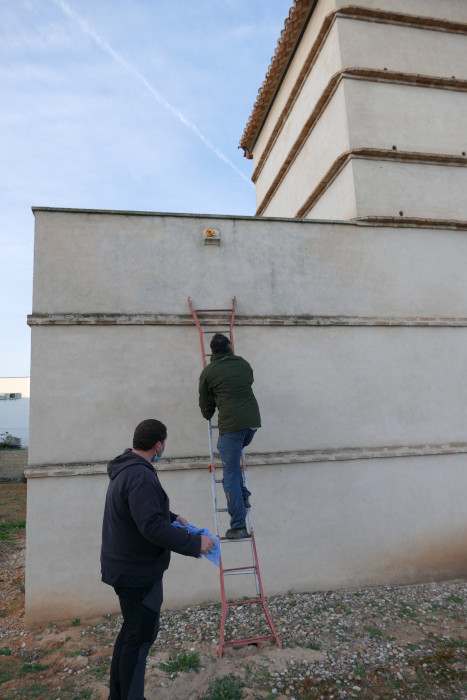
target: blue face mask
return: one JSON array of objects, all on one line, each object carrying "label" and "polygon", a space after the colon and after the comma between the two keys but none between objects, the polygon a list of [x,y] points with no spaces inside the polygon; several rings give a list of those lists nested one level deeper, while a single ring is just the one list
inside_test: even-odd
[{"label": "blue face mask", "polygon": [[155,455],[153,459],[152,460],[153,463],[155,463],[162,459],[163,455],[163,451],[161,455],[162,456],[157,456],[157,452]]}]

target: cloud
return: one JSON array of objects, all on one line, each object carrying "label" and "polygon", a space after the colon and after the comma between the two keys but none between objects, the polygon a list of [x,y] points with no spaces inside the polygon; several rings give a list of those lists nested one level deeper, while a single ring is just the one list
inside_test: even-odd
[{"label": "cloud", "polygon": [[176,107],[171,104],[152,84],[145,76],[123,57],[120,53],[116,51],[86,22],[62,0],[52,0],[56,5],[60,7],[67,16],[79,25],[83,32],[91,37],[102,50],[109,54],[114,61],[127,71],[148,90],[151,94],[171,115],[194,133],[204,144],[211,151],[251,186],[253,185],[240,169],[235,166],[220,149],[216,146],[199,130],[197,126]]}]

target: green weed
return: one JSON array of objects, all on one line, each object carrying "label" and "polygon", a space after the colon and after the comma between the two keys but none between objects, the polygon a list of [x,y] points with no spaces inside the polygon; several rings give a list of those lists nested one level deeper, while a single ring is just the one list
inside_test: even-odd
[{"label": "green weed", "polygon": [[51,665],[44,665],[40,663],[36,662],[32,662],[34,663],[24,663],[21,668],[22,672],[27,673],[38,673],[46,670],[51,667],[49,666]]},{"label": "green weed", "polygon": [[217,679],[209,684],[209,690],[208,694],[204,696],[202,700],[241,700],[244,698],[244,694],[242,690],[243,686],[243,682],[231,674],[221,679]]},{"label": "green weed", "polygon": [[0,685],[10,680],[14,677],[14,673],[15,665],[14,663],[8,663],[0,667]]},{"label": "green weed", "polygon": [[364,629],[369,635],[371,640],[372,639],[378,638],[382,637],[382,631],[378,628],[373,627],[369,626],[365,626]]},{"label": "green weed", "polygon": [[182,651],[179,655],[174,656],[166,663],[160,663],[159,668],[169,673],[173,673],[184,672],[192,670],[196,671],[198,674],[200,667],[200,661],[198,652],[188,652]]},{"label": "green weed", "polygon": [[449,602],[453,602],[457,604],[463,604],[463,599],[459,597],[452,594],[445,598],[445,600]]},{"label": "green weed", "polygon": [[320,650],[320,646],[312,642],[310,642],[307,646],[307,648],[314,650]]},{"label": "green weed", "polygon": [[107,664],[99,666],[91,667],[90,667],[86,669],[86,673],[94,676],[99,679],[104,678],[106,675],[108,671],[109,666]]}]

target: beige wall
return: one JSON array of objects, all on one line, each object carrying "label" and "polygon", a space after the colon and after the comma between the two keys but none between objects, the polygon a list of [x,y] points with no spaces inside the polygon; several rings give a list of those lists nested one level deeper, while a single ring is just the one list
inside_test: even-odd
[{"label": "beige wall", "polygon": [[[459,79],[467,79],[467,67],[465,59],[467,37],[463,34],[458,34],[393,24],[359,21],[340,17],[337,21],[339,36],[339,47],[342,67],[365,67],[428,76],[449,77],[454,76]],[[444,3],[436,2],[438,10],[432,16],[439,17]],[[409,4],[407,3],[403,14],[419,14],[410,12]],[[467,22],[465,15],[465,2],[464,7],[464,18],[455,18],[459,21]]]},{"label": "beige wall", "polygon": [[[249,469],[256,539],[265,595],[296,591],[324,590],[332,588],[406,583],[466,575],[467,545],[465,518],[465,489],[466,455],[449,455],[442,458],[433,456],[307,464],[280,464]],[[113,589],[100,582],[99,561],[101,519],[107,481],[106,475],[32,479],[28,483],[28,525],[26,589],[28,622],[92,617],[119,610]],[[165,607],[178,607],[220,599],[218,574],[215,566],[207,561],[172,555],[171,565],[164,578]],[[214,529],[209,472],[205,469],[181,472],[161,472],[160,478],[171,497],[171,507],[196,523]],[[251,594],[240,577],[230,577],[228,594]],[[236,552],[224,548],[224,565],[229,567]],[[50,516],[45,518],[44,503]]]},{"label": "beige wall", "polygon": [[[467,486],[465,424],[467,315],[466,236],[458,231],[385,228],[346,223],[244,218],[51,210],[35,210],[36,224],[32,341],[31,418],[28,481],[26,612],[29,621],[91,616],[116,609],[113,592],[99,581],[100,528],[106,487],[105,462],[129,446],[135,424],[148,416],[160,417],[168,426],[166,457],[159,468],[173,508],[197,524],[214,528],[210,476],[207,470],[207,426],[197,407],[197,380],[201,367],[198,333],[189,318],[188,295],[198,307],[225,307],[237,296],[239,325],[235,330],[236,352],[250,360],[255,372],[255,391],[262,409],[263,425],[250,450],[249,479],[253,494],[255,530],[266,593],[423,580],[461,575],[465,567],[465,525],[461,495]],[[211,564],[175,556],[166,580],[166,606],[219,599],[217,571]],[[207,227],[221,230],[220,246],[205,246],[202,233]],[[304,543],[295,536],[297,532],[311,532]]]}]

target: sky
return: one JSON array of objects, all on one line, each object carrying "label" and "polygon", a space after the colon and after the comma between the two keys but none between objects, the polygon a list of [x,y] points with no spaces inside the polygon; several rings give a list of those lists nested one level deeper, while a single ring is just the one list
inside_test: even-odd
[{"label": "sky", "polygon": [[293,0],[0,0],[0,377],[30,376],[30,333],[26,315],[32,313],[34,226],[33,206],[233,215],[255,215],[255,193],[251,179],[253,165],[237,147],[268,68]]}]

